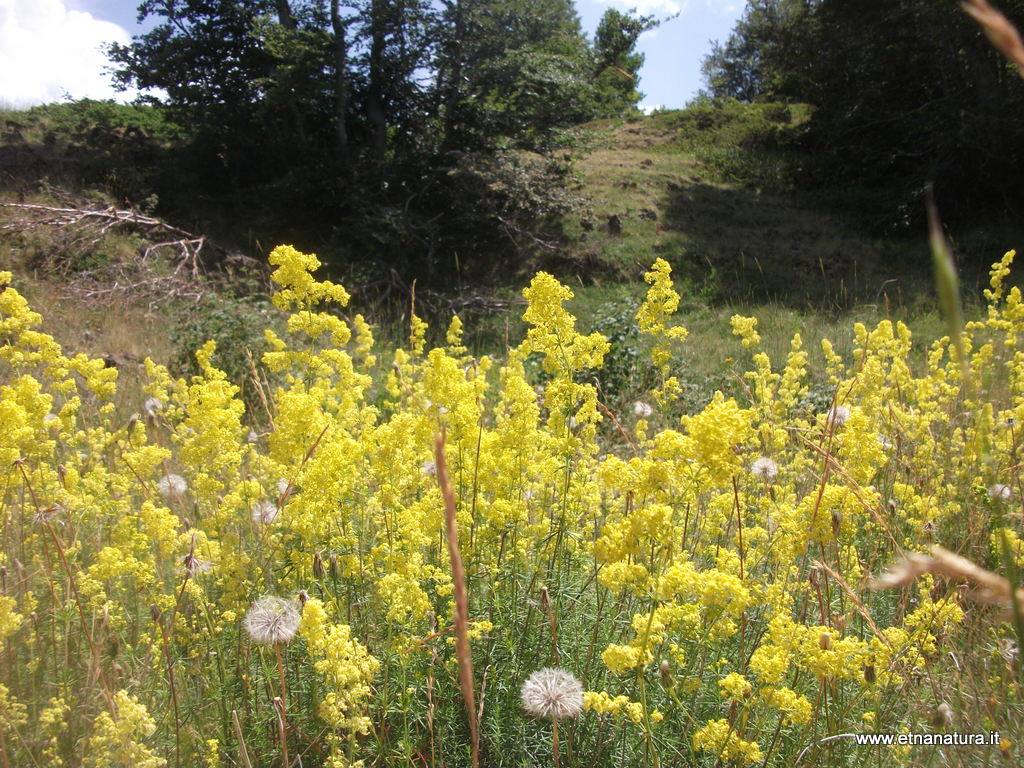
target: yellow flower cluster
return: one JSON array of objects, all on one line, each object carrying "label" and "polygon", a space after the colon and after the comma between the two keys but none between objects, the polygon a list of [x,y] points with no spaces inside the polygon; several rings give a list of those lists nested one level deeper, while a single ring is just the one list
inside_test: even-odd
[{"label": "yellow flower cluster", "polygon": [[94,723],[93,730],[86,748],[84,765],[90,768],[119,768],[123,766],[133,766],[137,768],[160,768],[167,763],[144,744],[144,740],[152,736],[156,730],[156,724],[145,707],[134,697],[122,690],[114,695],[114,714],[101,712]]},{"label": "yellow flower cluster", "polygon": [[[434,439],[442,433],[469,600],[479,731],[491,756],[521,747],[525,723],[513,697],[528,672],[559,661],[584,680],[583,716],[612,715],[623,750],[654,766],[691,747],[690,762],[786,765],[812,740],[850,731],[911,724],[916,703],[937,698],[950,670],[967,662],[953,643],[986,630],[994,638],[981,675],[1004,696],[1018,690],[1006,625],[977,628],[957,583],[928,577],[899,594],[869,592],[866,579],[905,550],[943,542],[990,565],[1000,562],[1003,541],[1022,566],[1020,425],[1024,423],[1024,300],[1007,282],[1012,253],[993,268],[985,316],[964,328],[965,370],[945,337],[924,349],[902,322],[855,325],[848,360],[826,341],[818,378],[799,334],[781,362],[765,353],[755,317],[733,317],[734,347],[746,370],[730,393],[709,391],[705,408],[685,414],[679,404],[679,350],[686,338],[668,263],[655,261],[635,320],[652,352],[658,410],[607,391],[601,378],[609,340],[582,330],[567,306],[573,291],[540,272],[524,291],[526,337],[497,358],[472,354],[458,316],[438,330],[410,311],[402,349],[378,349],[368,320],[346,314],[349,295],[342,286],[315,278],[319,260],[286,245],[270,254],[279,317],[245,387],[253,409],[221,368],[212,341],[196,351],[199,374],[184,379],[147,360],[144,399],[124,412],[115,369],[81,355],[66,355],[4,273],[0,274],[0,577],[0,639],[8,650],[0,686],[0,751],[14,764],[159,767],[173,752],[183,765],[227,765],[245,749],[253,764],[274,764],[284,748],[329,766],[470,762],[455,639],[455,589]],[[298,629],[278,626],[273,657],[244,641],[243,616],[265,594],[303,608]],[[610,739],[605,723],[573,731],[575,754],[606,754]],[[1006,715],[991,708],[983,727],[1011,731]]]},{"label": "yellow flower cluster", "polygon": [[303,609],[300,633],[305,640],[315,669],[323,678],[328,690],[319,704],[319,714],[333,729],[354,735],[367,733],[371,725],[366,709],[371,692],[370,685],[380,666],[378,661],[366,651],[365,647],[351,637],[350,626],[330,623],[322,602],[314,598],[308,600]]},{"label": "yellow flower cluster", "polygon": [[[635,725],[644,725],[644,706],[639,702],[631,701],[626,695],[611,696],[606,692],[585,691],[583,695],[583,709],[601,715],[612,715],[624,717]],[[656,724],[664,720],[664,715],[659,711],[655,710],[650,713],[651,722]]]},{"label": "yellow flower cluster", "polygon": [[734,727],[727,721],[723,719],[711,720],[698,730],[693,736],[694,749],[708,753],[716,760],[723,760],[742,765],[751,765],[760,762],[763,758],[762,752],[757,743],[745,740],[736,733]]}]

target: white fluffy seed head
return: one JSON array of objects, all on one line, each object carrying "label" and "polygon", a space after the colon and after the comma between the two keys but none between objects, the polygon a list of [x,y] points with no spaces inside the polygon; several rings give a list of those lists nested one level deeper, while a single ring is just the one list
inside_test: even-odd
[{"label": "white fluffy seed head", "polygon": [[285,497],[291,493],[294,489],[286,478],[280,478],[277,483],[278,496]]},{"label": "white fluffy seed head", "polygon": [[751,463],[750,470],[753,475],[766,481],[770,481],[776,478],[778,474],[778,466],[772,459],[765,457],[759,457]]},{"label": "white fluffy seed head", "polygon": [[524,683],[521,690],[521,702],[525,711],[535,717],[553,720],[571,719],[579,716],[583,706],[583,686],[573,674],[561,668],[544,668],[533,673]]},{"label": "white fluffy seed head", "polygon": [[635,416],[642,419],[649,419],[653,414],[653,407],[646,402],[639,401],[635,402],[633,407]]},{"label": "white fluffy seed head", "polygon": [[251,511],[253,522],[259,524],[268,525],[274,522],[279,512],[278,506],[270,500],[261,500],[254,504]]},{"label": "white fluffy seed head", "polygon": [[432,477],[436,475],[436,464],[434,460],[426,460],[421,466],[421,470],[424,475]]},{"label": "white fluffy seed head", "polygon": [[828,423],[831,425],[840,426],[844,425],[850,416],[850,408],[844,405],[837,405],[830,409],[828,413]]},{"label": "white fluffy seed head", "polygon": [[143,402],[143,410],[147,417],[154,418],[163,410],[163,404],[157,397],[150,397]]},{"label": "white fluffy seed head", "polygon": [[175,474],[167,474],[158,481],[157,487],[160,494],[167,499],[176,499],[182,497],[186,492],[188,488],[187,482],[182,476]]},{"label": "white fluffy seed head", "polygon": [[993,484],[988,490],[989,497],[994,500],[1006,501],[1010,499],[1012,495],[1012,490],[1008,485],[1002,484]]},{"label": "white fluffy seed head", "polygon": [[183,559],[182,564],[185,571],[188,575],[193,577],[210,572],[213,564],[208,561],[199,559],[192,552]]},{"label": "white fluffy seed head", "polygon": [[244,628],[254,643],[270,646],[286,644],[293,639],[298,629],[300,621],[299,611],[294,601],[274,596],[264,596],[252,604],[244,619]]}]

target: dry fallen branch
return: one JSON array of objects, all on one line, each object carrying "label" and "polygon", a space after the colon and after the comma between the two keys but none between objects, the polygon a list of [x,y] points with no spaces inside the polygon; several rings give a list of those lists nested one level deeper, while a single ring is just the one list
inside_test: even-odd
[{"label": "dry fallen branch", "polygon": [[[172,299],[200,300],[209,288],[202,279],[207,272],[204,262],[208,256],[209,242],[205,236],[192,233],[154,216],[132,209],[120,209],[113,206],[95,207],[69,202],[59,205],[0,203],[0,208],[12,213],[0,227],[0,233],[9,232],[23,235],[46,229],[60,232],[60,243],[42,258],[41,266],[66,278],[67,291],[82,298],[113,301],[127,297],[149,299],[151,306]],[[76,260],[95,251],[103,238],[115,232],[140,234],[147,241],[133,258],[116,260],[99,268],[79,269]]]}]

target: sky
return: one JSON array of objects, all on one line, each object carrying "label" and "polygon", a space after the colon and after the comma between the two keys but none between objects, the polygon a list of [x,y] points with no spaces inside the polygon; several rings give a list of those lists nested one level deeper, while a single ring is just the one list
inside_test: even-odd
[{"label": "sky", "polygon": [[[23,106],[60,100],[66,97],[129,100],[136,94],[116,94],[105,71],[106,61],[99,47],[110,41],[126,42],[141,29],[136,21],[138,0],[0,0],[0,106]],[[591,35],[605,9],[611,6],[663,17],[679,15],[641,37],[639,48],[646,56],[639,89],[646,95],[640,106],[648,110],[659,107],[682,107],[702,86],[700,64],[713,39],[725,39],[742,10],[743,0],[575,0],[585,29]]]}]

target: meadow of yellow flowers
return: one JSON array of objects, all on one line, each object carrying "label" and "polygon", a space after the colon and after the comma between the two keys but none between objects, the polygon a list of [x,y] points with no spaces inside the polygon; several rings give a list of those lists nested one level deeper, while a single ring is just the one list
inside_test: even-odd
[{"label": "meadow of yellow flowers", "polygon": [[[427,324],[413,316],[407,347],[383,358],[362,315],[345,319],[346,289],[316,279],[317,258],[280,246],[271,255],[276,306],[287,314],[287,332],[266,331],[269,351],[253,364],[254,407],[248,410],[210,343],[196,352],[202,375],[181,381],[147,360],[147,398],[130,417],[114,407],[117,371],[83,355],[70,356],[46,333],[7,273],[0,273],[0,641],[0,766],[165,766],[572,766],[1017,765],[1022,753],[1020,614],[919,554],[938,543],[1015,584],[1022,548],[1021,438],[1024,427],[1024,307],[1020,290],[1004,288],[1014,254],[993,266],[986,316],[932,345],[923,364],[911,364],[912,333],[900,322],[857,327],[850,360],[822,341],[833,402],[816,409],[808,398],[809,358],[798,335],[786,360],[772,362],[762,350],[756,319],[736,316],[731,326],[750,362],[739,401],[718,393],[700,413],[681,416],[673,365],[687,332],[673,320],[679,302],[667,262],[655,261],[636,323],[650,345],[660,385],[627,412],[615,412],[597,396],[607,339],[581,333],[564,305],[572,292],[540,272],[525,290],[527,337],[499,358],[470,356],[455,316],[440,347],[426,348]],[[995,744],[960,748],[857,746],[856,733],[999,731]],[[464,587],[469,616],[460,630],[455,594]],[[441,487],[447,483],[454,499],[449,522]],[[459,659],[456,639],[468,641],[471,659]],[[870,581],[897,564],[877,591]]]}]

